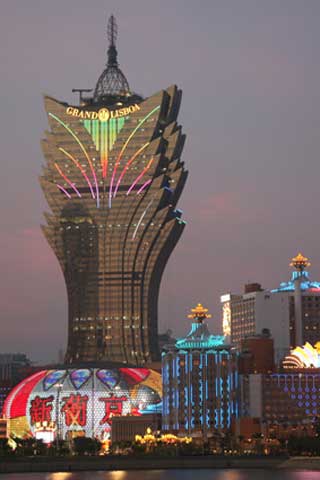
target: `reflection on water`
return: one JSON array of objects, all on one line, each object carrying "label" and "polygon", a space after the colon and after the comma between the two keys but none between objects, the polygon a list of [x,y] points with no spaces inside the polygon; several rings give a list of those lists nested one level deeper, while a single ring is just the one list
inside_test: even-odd
[{"label": "reflection on water", "polygon": [[70,472],[57,472],[49,475],[46,475],[46,480],[72,480],[72,476],[74,475]]},{"label": "reflection on water", "polygon": [[320,471],[295,471],[273,470],[233,470],[189,469],[184,470],[161,470],[139,471],[127,471],[97,472],[78,472],[72,473],[68,472],[50,473],[38,473],[4,474],[0,475],[0,480],[196,480],[293,480],[320,480]]},{"label": "reflection on water", "polygon": [[292,480],[319,480],[320,478],[320,472],[318,471],[295,471],[297,472],[292,472]]}]

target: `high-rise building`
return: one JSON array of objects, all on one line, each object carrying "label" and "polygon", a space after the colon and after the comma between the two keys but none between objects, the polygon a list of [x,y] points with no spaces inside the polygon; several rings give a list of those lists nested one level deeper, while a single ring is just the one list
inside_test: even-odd
[{"label": "high-rise building", "polygon": [[207,438],[214,435],[216,431],[226,431],[231,425],[232,418],[238,416],[238,405],[237,401],[238,381],[236,358],[230,351],[230,346],[226,345],[223,336],[211,335],[205,320],[212,315],[199,303],[190,316],[192,320],[191,330],[185,338],[180,339],[173,345],[168,345],[162,355],[163,404],[162,421],[162,426],[164,430],[198,437]]},{"label": "high-rise building", "polygon": [[185,225],[181,218],[182,213],[176,206],[187,177],[184,165],[180,158],[185,138],[177,121],[182,92],[175,85],[145,99],[132,92],[127,81],[118,64],[115,42],[117,30],[113,15],[108,24],[109,47],[107,65],[97,82],[92,98],[84,98],[84,90],[80,90],[80,104],[76,106],[45,96],[45,105],[50,128],[42,142],[46,162],[40,182],[52,213],[46,215],[47,224],[43,228],[45,235],[59,262],[66,282],[69,310],[67,363],[103,360],[138,365],[142,365],[159,359],[158,338],[158,297],[161,277],[168,259],[180,237]]},{"label": "high-rise building", "polygon": [[282,282],[278,288],[270,290],[263,290],[259,284],[251,284],[245,288],[245,294],[236,294],[229,293],[221,296],[223,324],[223,332],[230,337],[231,344],[240,350],[242,340],[249,336],[260,334],[263,329],[269,329],[274,340],[275,356],[278,363],[293,348],[302,344],[307,341],[313,344],[320,338],[320,283],[309,280],[309,272],[305,270],[310,264],[307,258],[300,253],[291,260],[290,266],[294,267],[291,280],[287,282]]}]

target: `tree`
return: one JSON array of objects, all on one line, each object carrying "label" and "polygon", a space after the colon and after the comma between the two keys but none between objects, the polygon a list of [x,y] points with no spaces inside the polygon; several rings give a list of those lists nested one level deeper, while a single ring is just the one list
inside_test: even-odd
[{"label": "tree", "polygon": [[101,447],[101,443],[99,440],[90,438],[88,437],[76,437],[73,441],[74,445],[74,449],[77,454],[80,455],[94,455],[98,453],[100,451]]},{"label": "tree", "polygon": [[1,457],[5,457],[13,454],[13,450],[12,449],[9,445],[8,443],[8,439],[4,438],[0,438],[0,455]]}]

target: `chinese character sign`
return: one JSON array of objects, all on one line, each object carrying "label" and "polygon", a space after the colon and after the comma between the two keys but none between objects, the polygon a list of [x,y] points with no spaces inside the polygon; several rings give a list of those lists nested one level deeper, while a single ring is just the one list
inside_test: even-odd
[{"label": "chinese character sign", "polygon": [[54,398],[51,394],[51,396],[42,398],[40,396],[36,396],[31,402],[30,413],[31,424],[33,425],[39,422],[45,422],[43,421],[51,422],[52,418],[51,417],[53,407],[52,404]]}]

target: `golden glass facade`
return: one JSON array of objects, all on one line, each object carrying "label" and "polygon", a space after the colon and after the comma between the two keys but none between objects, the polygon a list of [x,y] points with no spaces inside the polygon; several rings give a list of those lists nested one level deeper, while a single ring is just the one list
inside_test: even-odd
[{"label": "golden glass facade", "polygon": [[62,268],[67,288],[69,311],[69,326],[66,362],[106,360],[136,365],[142,365],[159,359],[157,318],[159,286],[165,265],[185,226],[176,205],[182,191],[187,175],[180,157],[185,138],[176,122],[182,92],[173,86],[148,98],[110,105],[93,103],[76,107],[62,103],[50,97],[44,97],[50,129],[41,143],[46,161],[40,181],[51,211],[46,217],[47,223],[42,229]]}]

